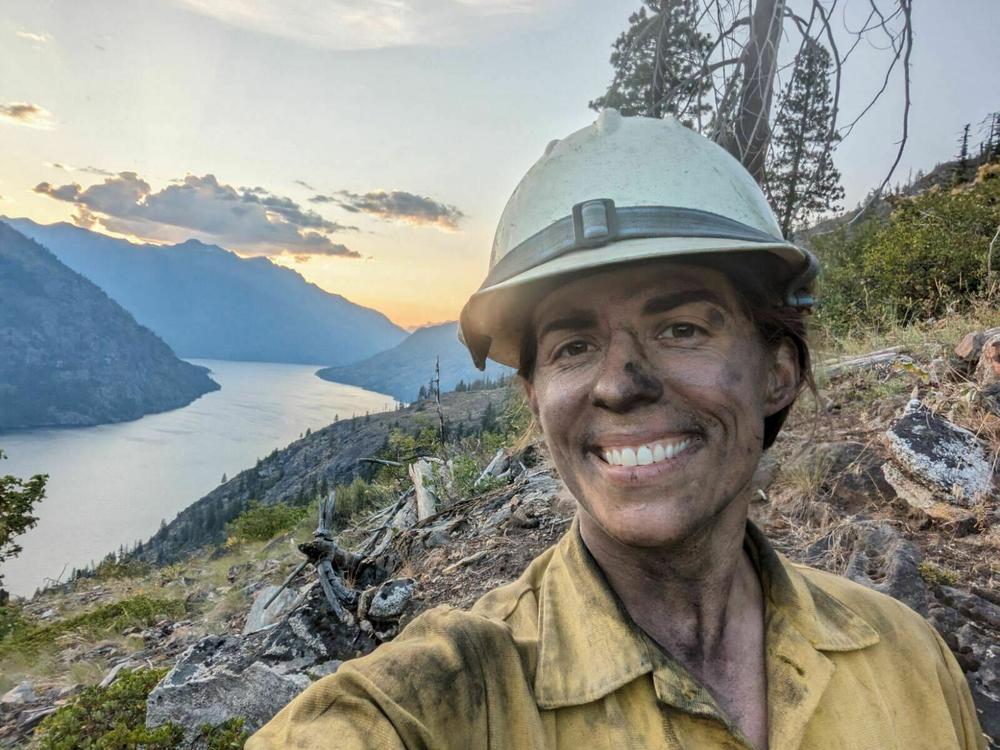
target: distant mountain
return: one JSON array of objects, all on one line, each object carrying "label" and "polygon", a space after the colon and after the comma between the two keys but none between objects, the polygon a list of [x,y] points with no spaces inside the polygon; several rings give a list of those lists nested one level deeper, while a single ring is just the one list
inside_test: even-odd
[{"label": "distant mountain", "polygon": [[157,335],[137,324],[133,317],[86,278],[65,266],[49,251],[0,221],[0,430],[47,426],[77,426],[129,420],[150,413],[181,407],[220,386],[210,379],[206,369],[181,361]]},{"label": "distant mountain", "polygon": [[450,322],[418,329],[396,346],[352,365],[324,368],[316,373],[323,379],[358,386],[381,393],[389,394],[402,401],[411,402],[416,399],[421,385],[427,384],[434,376],[435,360],[440,355],[442,393],[451,390],[463,379],[467,384],[478,378],[495,378],[511,373],[511,369],[490,361],[484,373],[476,369],[467,350],[457,338],[457,322]]},{"label": "distant mountain", "polygon": [[67,224],[39,225],[27,219],[5,219],[11,226],[47,247],[64,263],[95,283],[143,324],[157,333],[180,357],[338,365],[354,362],[398,344],[407,334],[378,311],[355,304],[338,295],[327,293],[294,271],[275,265],[265,258],[242,258],[220,247],[193,240],[177,245],[162,246],[130,243]]}]

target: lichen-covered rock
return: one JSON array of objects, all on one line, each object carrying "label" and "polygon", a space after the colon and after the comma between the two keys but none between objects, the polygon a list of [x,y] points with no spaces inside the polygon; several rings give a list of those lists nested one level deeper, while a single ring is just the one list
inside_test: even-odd
[{"label": "lichen-covered rock", "polygon": [[185,730],[184,747],[195,748],[200,727],[204,724],[219,724],[233,717],[241,717],[247,730],[255,731],[310,683],[307,676],[282,674],[265,663],[253,660],[251,654],[247,652],[245,640],[236,636],[209,636],[191,648],[150,694],[147,703],[147,726],[153,727],[168,722],[179,723]]},{"label": "lichen-covered rock", "polygon": [[378,644],[375,639],[352,622],[342,623],[332,615],[318,582],[306,590],[293,610],[272,627],[242,636],[209,636],[190,647],[151,693],[147,702],[147,726],[155,726],[172,720],[186,727],[184,748],[198,748],[197,732],[202,723],[217,724],[234,717],[243,717],[246,728],[254,732],[310,683],[309,674],[315,671],[333,671],[339,662],[371,651]]},{"label": "lichen-covered rock", "polygon": [[846,572],[847,577],[868,587],[896,598],[924,616],[928,610],[927,587],[919,571],[921,556],[919,549],[912,543],[903,538],[893,527],[885,523],[867,523],[858,527]]},{"label": "lichen-covered rock", "polygon": [[992,465],[982,445],[974,434],[935,414],[917,400],[910,400],[902,416],[886,433],[890,449],[895,459],[911,474],[952,502],[968,507],[993,489]]},{"label": "lichen-covered rock", "polygon": [[988,736],[1000,739],[1000,629],[1000,607],[978,595],[947,586],[935,588],[935,601],[931,603],[929,618],[955,655],[966,674],[981,725]]}]

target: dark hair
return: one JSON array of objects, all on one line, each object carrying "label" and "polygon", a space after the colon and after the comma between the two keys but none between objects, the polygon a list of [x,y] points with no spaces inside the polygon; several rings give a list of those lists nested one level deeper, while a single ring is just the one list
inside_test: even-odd
[{"label": "dark hair", "polygon": [[[806,312],[801,309],[784,305],[782,292],[766,279],[783,278],[781,261],[769,253],[755,252],[748,258],[746,253],[738,260],[734,260],[732,255],[721,256],[705,255],[673,257],[671,261],[710,268],[724,274],[733,285],[746,313],[765,346],[773,349],[787,339],[796,347],[800,375],[799,392],[806,387],[815,395],[817,391],[811,367],[811,360],[806,327]],[[520,347],[517,374],[526,381],[531,381],[537,357],[537,342],[532,325],[525,325]],[[789,405],[764,420],[763,450],[767,450],[774,442],[794,403],[794,398]]]}]

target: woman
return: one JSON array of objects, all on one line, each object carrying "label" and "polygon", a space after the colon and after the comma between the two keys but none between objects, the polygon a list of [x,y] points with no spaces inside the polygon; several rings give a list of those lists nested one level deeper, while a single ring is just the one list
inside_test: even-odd
[{"label": "woman", "polygon": [[964,676],[944,643],[921,617],[894,600],[837,577],[787,562],[747,519],[751,480],[762,452],[771,445],[810,371],[802,320],[817,265],[808,253],[783,240],[765,199],[748,173],[721,149],[672,120],[624,119],[606,110],[595,124],[551,145],[514,192],[499,224],[488,279],[463,310],[460,332],[478,366],[488,357],[516,367],[559,474],[579,504],[575,521],[563,540],[534,560],[519,580],[486,594],[468,613],[440,607],[415,619],[398,638],[315,684],[251,739],[247,748],[805,748],[985,748]]}]

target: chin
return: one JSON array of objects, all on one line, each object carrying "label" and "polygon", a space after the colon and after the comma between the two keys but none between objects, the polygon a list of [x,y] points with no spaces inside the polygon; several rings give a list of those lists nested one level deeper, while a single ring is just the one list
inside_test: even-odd
[{"label": "chin", "polygon": [[646,549],[659,548],[670,548],[681,544],[693,536],[707,519],[703,517],[695,517],[682,512],[671,512],[660,503],[656,507],[647,506],[615,509],[603,508],[583,509],[598,529],[619,544],[629,547]]}]

